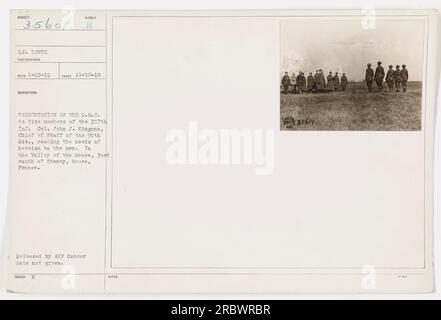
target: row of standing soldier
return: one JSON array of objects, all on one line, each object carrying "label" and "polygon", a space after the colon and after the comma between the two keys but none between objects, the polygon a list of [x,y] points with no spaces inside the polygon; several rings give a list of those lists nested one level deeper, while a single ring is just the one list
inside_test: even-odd
[{"label": "row of standing soldier", "polygon": [[300,71],[297,77],[294,72],[290,78],[287,71],[282,79],[281,86],[282,92],[286,94],[289,93],[294,93],[313,92],[341,90],[343,91],[347,88],[348,80],[344,72],[340,80],[339,76],[337,71],[334,76],[330,71],[326,79],[321,68],[315,72],[317,73],[313,76],[311,71],[306,79],[304,73]]},{"label": "row of standing soldier", "polygon": [[407,88],[408,76],[409,78],[408,71],[404,63],[401,70],[399,65],[396,65],[396,69],[394,70],[392,65],[389,65],[389,69],[386,74],[384,69],[381,65],[381,61],[378,61],[376,70],[374,71],[371,67],[370,63],[367,64],[365,79],[367,86],[368,92],[372,92],[372,85],[374,81],[377,85],[378,91],[381,92],[383,88],[383,81],[385,80],[387,85],[390,93],[395,86],[396,92],[400,92],[402,86],[403,92],[406,92]]}]

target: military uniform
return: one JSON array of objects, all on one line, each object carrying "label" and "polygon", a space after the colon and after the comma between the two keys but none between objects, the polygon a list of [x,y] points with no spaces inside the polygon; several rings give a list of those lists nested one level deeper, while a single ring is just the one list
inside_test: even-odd
[{"label": "military uniform", "polygon": [[385,72],[383,66],[382,68],[381,63],[379,63],[375,71],[375,76],[374,74],[375,81],[377,85],[378,91],[382,91],[383,85],[383,81],[385,76]]},{"label": "military uniform", "polygon": [[314,80],[316,92],[319,91],[323,90],[325,85],[324,77],[323,77],[322,73],[318,72],[314,75]]},{"label": "military uniform", "polygon": [[290,79],[291,86],[291,90],[289,91],[292,92],[294,94],[295,94],[297,90],[296,77],[294,72]]},{"label": "military uniform", "polygon": [[308,77],[307,78],[307,88],[308,92],[312,91],[314,87],[314,78],[311,73],[310,73]]},{"label": "military uniform", "polygon": [[314,81],[314,90],[315,92],[319,91],[320,79],[319,79],[320,77],[318,72],[316,72],[313,77]]},{"label": "military uniform", "polygon": [[335,90],[339,90],[340,86],[340,80],[338,74],[336,73],[333,79],[334,83],[334,88]]},{"label": "military uniform", "polygon": [[299,93],[303,93],[301,92],[305,91],[306,85],[306,79],[302,73],[300,73],[297,77],[297,88]]},{"label": "military uniform", "polygon": [[283,93],[287,94],[288,92],[289,87],[291,83],[290,78],[287,74],[285,74],[282,79],[282,81]]},{"label": "military uniform", "polygon": [[319,73],[323,89],[326,87],[326,82],[325,77],[323,73],[323,71],[319,71]]},{"label": "military uniform", "polygon": [[386,75],[386,82],[390,93],[393,90],[394,86],[394,69],[393,71],[392,67],[391,65]]},{"label": "military uniform", "polygon": [[341,90],[344,91],[345,91],[346,88],[348,84],[348,80],[345,74],[343,74],[341,78]]},{"label": "military uniform", "polygon": [[401,66],[403,67],[401,74],[402,72],[402,82],[403,92],[406,92],[407,88],[408,76],[408,70],[406,69],[406,65]]},{"label": "military uniform", "polygon": [[370,64],[369,63],[367,70],[366,68],[365,80],[368,88],[368,92],[372,92],[372,84],[374,76],[374,72],[373,69],[370,68]]},{"label": "military uniform", "polygon": [[327,76],[327,84],[326,89],[330,91],[334,91],[335,90],[334,85],[334,79],[331,73]]},{"label": "military uniform", "polygon": [[402,71],[398,68],[400,67],[398,65],[397,68],[394,72],[394,80],[395,84],[396,92],[400,92],[401,88],[401,85],[403,81],[402,75]]}]

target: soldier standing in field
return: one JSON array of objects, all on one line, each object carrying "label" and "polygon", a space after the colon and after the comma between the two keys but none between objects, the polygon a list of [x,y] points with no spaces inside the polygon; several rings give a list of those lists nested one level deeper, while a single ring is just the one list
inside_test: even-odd
[{"label": "soldier standing in field", "polygon": [[396,70],[394,72],[394,80],[395,84],[396,92],[400,92],[401,86],[401,84],[403,80],[402,76],[402,72],[399,65],[396,65]]},{"label": "soldier standing in field", "polygon": [[383,87],[383,81],[385,76],[385,72],[383,67],[380,65],[382,64],[381,61],[378,61],[377,63],[377,67],[375,71],[375,76],[374,74],[375,81],[377,85],[378,91],[381,92]]},{"label": "soldier standing in field", "polygon": [[304,90],[305,92],[306,86],[306,79],[303,73],[303,72],[300,71],[298,76],[297,77],[297,85],[298,93],[301,94]]},{"label": "soldier standing in field", "polygon": [[393,90],[394,86],[394,74],[393,65],[389,65],[389,69],[386,75],[386,82],[390,93]]},{"label": "soldier standing in field", "polygon": [[334,84],[334,88],[335,90],[339,90],[340,86],[340,80],[338,74],[338,72],[336,72],[333,78]]},{"label": "soldier standing in field", "polygon": [[288,91],[290,84],[291,83],[290,78],[287,71],[286,73],[285,71],[285,75],[283,76],[282,81],[283,93],[286,94],[288,93]]},{"label": "soldier standing in field", "polygon": [[368,92],[371,93],[372,91],[372,84],[374,76],[374,72],[372,68],[371,70],[371,63],[368,63],[367,66],[365,77],[366,85],[367,83]]},{"label": "soldier standing in field", "polygon": [[334,85],[334,78],[331,71],[330,71],[327,77],[327,87],[326,85],[327,90],[332,91],[334,91],[335,90]]},{"label": "soldier standing in field", "polygon": [[346,88],[348,84],[348,80],[345,74],[346,73],[343,73],[341,79],[341,90],[344,91],[345,91]]},{"label": "soldier standing in field", "polygon": [[291,93],[295,94],[297,90],[296,76],[294,72],[293,71],[291,78],[290,77],[291,85]]},{"label": "soldier standing in field", "polygon": [[408,69],[407,71],[406,66],[404,63],[402,66],[402,81],[403,93],[406,92],[408,79]]},{"label": "soldier standing in field", "polygon": [[322,73],[321,75],[320,70],[317,70],[315,76],[314,74],[315,91],[316,92],[318,92],[322,90],[324,86],[322,79]]},{"label": "soldier standing in field", "polygon": [[313,79],[314,77],[314,92],[318,92],[319,88],[320,77],[319,72],[320,71],[316,70],[316,74],[315,72]]},{"label": "soldier standing in field", "polygon": [[326,82],[326,81],[323,70],[321,69],[319,69],[319,72],[321,84],[321,89],[325,89],[326,85],[327,85]]},{"label": "soldier standing in field", "polygon": [[307,78],[307,91],[310,92],[313,90],[314,86],[314,77],[312,76],[312,72],[310,72]]}]

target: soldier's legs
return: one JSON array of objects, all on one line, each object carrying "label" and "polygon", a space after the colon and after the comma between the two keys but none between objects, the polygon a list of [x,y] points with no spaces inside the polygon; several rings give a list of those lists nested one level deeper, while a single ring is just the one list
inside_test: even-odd
[{"label": "soldier's legs", "polygon": [[368,92],[372,92],[372,81],[367,81]]},{"label": "soldier's legs", "polygon": [[400,92],[401,87],[401,83],[399,82],[395,82],[395,84],[396,92]]},{"label": "soldier's legs", "polygon": [[393,83],[389,81],[387,83],[388,87],[388,91],[391,92],[393,88]]},{"label": "soldier's legs", "polygon": [[288,90],[289,86],[285,85],[283,87],[283,93],[286,94],[288,93]]},{"label": "soldier's legs", "polygon": [[407,81],[403,81],[402,85],[403,89],[403,93],[406,92],[407,86]]},{"label": "soldier's legs", "polygon": [[378,79],[377,78],[376,82],[378,90],[378,91],[382,91],[382,81]]}]

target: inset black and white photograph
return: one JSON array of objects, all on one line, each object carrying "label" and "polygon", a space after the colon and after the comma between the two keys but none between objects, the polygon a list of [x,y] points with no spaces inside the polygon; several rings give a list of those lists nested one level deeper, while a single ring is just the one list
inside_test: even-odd
[{"label": "inset black and white photograph", "polygon": [[299,130],[408,131],[421,130],[422,106],[422,85],[424,71],[425,21],[421,19],[377,19],[367,22],[359,18],[339,20],[294,20],[281,22],[280,118],[280,126],[282,131]]}]

